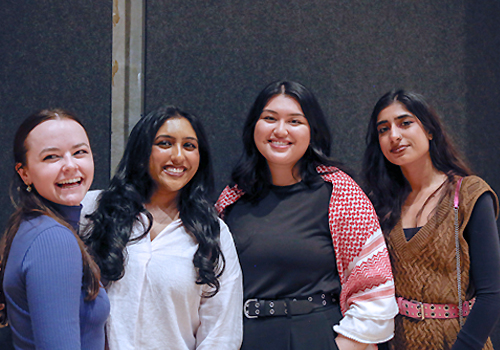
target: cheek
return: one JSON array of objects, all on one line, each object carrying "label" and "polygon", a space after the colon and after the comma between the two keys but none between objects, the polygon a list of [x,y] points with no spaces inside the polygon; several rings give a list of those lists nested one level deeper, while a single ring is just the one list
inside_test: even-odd
[{"label": "cheek", "polygon": [[256,125],[254,131],[254,139],[255,143],[257,143],[261,142],[266,139],[267,128],[265,123],[259,120]]},{"label": "cheek", "polygon": [[163,163],[167,156],[165,152],[167,152],[155,148],[154,147],[150,156],[149,165],[150,170],[152,170],[158,167],[162,166]]},{"label": "cheek", "polygon": [[195,174],[198,170],[200,161],[200,157],[199,152],[197,152],[193,154],[191,158],[191,163],[193,167]]},{"label": "cheek", "polygon": [[384,138],[379,137],[379,147],[385,157],[387,158],[390,153],[390,146],[388,141]]}]

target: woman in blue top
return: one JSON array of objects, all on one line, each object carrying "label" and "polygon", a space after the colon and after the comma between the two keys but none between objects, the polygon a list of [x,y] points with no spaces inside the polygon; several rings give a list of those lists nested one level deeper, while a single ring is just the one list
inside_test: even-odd
[{"label": "woman in blue top", "polygon": [[87,134],[80,121],[66,111],[56,109],[40,111],[27,118],[18,129],[14,141],[15,176],[12,185],[12,194],[16,195],[16,210],[10,218],[0,248],[1,265],[0,276],[0,302],[6,305],[0,312],[2,324],[7,323],[7,317],[12,330],[14,348],[19,349],[105,349],[104,324],[109,313],[109,302],[105,291],[99,284],[100,274],[99,269],[87,252],[77,233],[82,200],[92,183],[94,170],[92,154]]}]

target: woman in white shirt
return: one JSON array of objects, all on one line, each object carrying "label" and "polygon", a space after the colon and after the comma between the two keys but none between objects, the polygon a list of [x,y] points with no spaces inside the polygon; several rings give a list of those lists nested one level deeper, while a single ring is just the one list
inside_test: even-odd
[{"label": "woman in white shirt", "polygon": [[101,268],[103,279],[109,284],[108,291],[111,304],[111,312],[107,327],[109,349],[174,349],[178,350],[225,349],[239,349],[242,336],[242,277],[232,237],[227,227],[216,215],[207,198],[214,184],[207,139],[198,118],[173,107],[163,106],[140,119],[132,131],[122,159],[108,189],[99,194],[96,202],[89,197],[83,205],[88,213],[94,202],[97,208],[88,218],[90,226],[86,241]]}]

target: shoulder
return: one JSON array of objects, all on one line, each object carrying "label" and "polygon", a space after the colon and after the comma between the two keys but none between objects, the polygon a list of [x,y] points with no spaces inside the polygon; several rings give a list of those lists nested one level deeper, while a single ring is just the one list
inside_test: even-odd
[{"label": "shoulder", "polygon": [[216,211],[220,216],[224,210],[229,206],[235,203],[245,192],[239,188],[237,184],[232,187],[226,186],[220,195],[215,205]]},{"label": "shoulder", "polygon": [[223,245],[229,242],[229,243],[233,244],[233,240],[232,235],[227,225],[222,219],[218,218],[218,220],[220,228],[220,237],[221,245]]},{"label": "shoulder", "polygon": [[78,244],[76,238],[71,230],[66,227],[55,220],[54,219],[44,215],[45,216],[40,217],[40,224],[33,226],[34,232],[36,237],[36,241],[40,241],[49,242],[54,246],[69,245],[78,247]]},{"label": "shoulder", "polygon": [[495,208],[495,212],[498,213],[498,208],[499,208],[497,195],[485,181],[481,178],[474,175],[464,177],[460,190],[461,199],[464,203],[466,205],[473,207],[477,201],[479,197],[485,193],[489,193],[492,195]]},{"label": "shoulder", "polygon": [[82,217],[83,217],[88,214],[92,214],[91,213],[96,210],[98,197],[102,192],[102,190],[91,190],[93,191],[88,191],[81,203],[83,208],[82,209]]},{"label": "shoulder", "polygon": [[37,218],[25,221],[21,225],[13,243],[11,253],[22,254],[24,261],[52,261],[56,260],[60,263],[61,259],[66,263],[71,259],[81,260],[81,252],[76,238],[70,230],[53,219],[46,216],[41,216]]},{"label": "shoulder", "polygon": [[487,183],[481,178],[475,175],[470,175],[472,176],[467,176],[463,178],[463,180],[461,188],[461,192],[466,191],[468,195],[469,194],[473,194],[476,192],[480,192],[481,194],[484,192],[489,191],[493,192],[493,191]]},{"label": "shoulder", "polygon": [[358,184],[347,174],[338,168],[334,167],[319,166],[317,169],[318,172],[325,182],[330,182],[333,186],[333,195],[345,197],[350,197],[354,196],[364,201],[368,199]]}]

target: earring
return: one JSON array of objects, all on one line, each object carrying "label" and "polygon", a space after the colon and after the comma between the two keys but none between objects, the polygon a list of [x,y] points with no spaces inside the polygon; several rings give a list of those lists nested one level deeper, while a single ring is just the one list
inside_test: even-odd
[{"label": "earring", "polygon": [[27,185],[26,190],[27,192],[31,192],[32,188],[31,185]]}]

